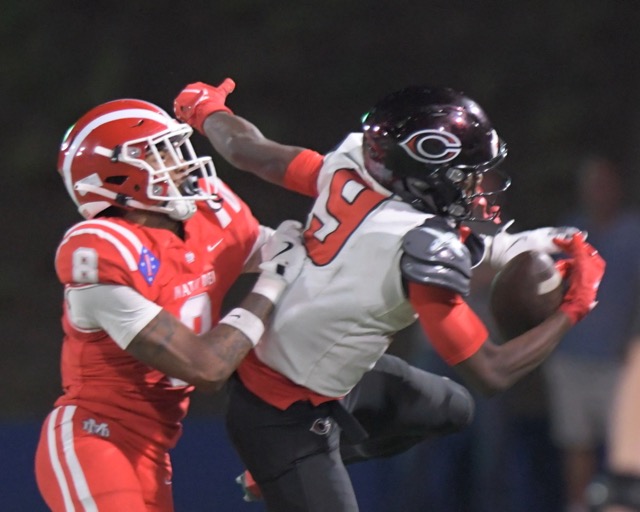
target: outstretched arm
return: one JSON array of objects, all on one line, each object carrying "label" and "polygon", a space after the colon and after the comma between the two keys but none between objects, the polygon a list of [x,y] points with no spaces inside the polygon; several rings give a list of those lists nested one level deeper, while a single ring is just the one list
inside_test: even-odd
[{"label": "outstretched arm", "polygon": [[487,330],[481,321],[459,295],[448,289],[409,283],[409,297],[420,316],[421,323],[427,335],[441,355],[477,390],[488,395],[507,389],[540,364],[556,347],[566,332],[589,312],[595,305],[597,289],[604,272],[605,263],[592,246],[585,242],[582,233],[576,233],[568,240],[557,239],[556,243],[571,257],[572,263],[569,278],[569,288],[558,311],[537,326],[501,345],[494,344],[487,336]]},{"label": "outstretched arm", "polygon": [[265,137],[257,127],[246,119],[235,115],[225,104],[227,96],[235,89],[235,83],[228,77],[218,87],[199,82],[187,85],[178,95],[174,102],[174,110],[176,117],[207,136],[216,151],[233,166],[252,173],[265,180],[282,186],[285,173],[289,164],[304,148],[281,144]]},{"label": "outstretched arm", "polygon": [[479,392],[488,396],[506,390],[541,363],[558,344],[571,325],[569,320],[562,312],[557,312],[540,325],[503,345],[496,345],[488,336],[488,332],[483,322],[458,293],[441,287],[409,283],[409,299],[418,313],[420,322],[428,338],[440,356],[464,378],[465,382]]}]

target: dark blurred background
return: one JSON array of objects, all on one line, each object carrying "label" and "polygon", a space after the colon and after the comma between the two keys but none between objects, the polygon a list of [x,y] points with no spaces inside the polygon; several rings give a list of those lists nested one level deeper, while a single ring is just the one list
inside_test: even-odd
[{"label": "dark blurred background", "polygon": [[[59,393],[58,356],[61,337],[59,322],[61,291],[53,270],[54,251],[65,229],[80,219],[56,171],[58,145],[68,126],[95,104],[122,97],[136,97],[152,101],[170,111],[174,97],[185,84],[197,80],[216,84],[229,75],[238,83],[227,104],[237,113],[254,121],[266,135],[284,142],[328,152],[347,132],[358,130],[361,115],[382,95],[409,84],[448,85],[465,91],[485,108],[499,133],[509,144],[509,156],[504,166],[514,180],[505,208],[521,229],[552,223],[574,200],[572,173],[583,154],[597,149],[615,156],[633,176],[639,155],[640,129],[640,8],[636,1],[566,0],[511,1],[399,0],[389,1],[341,0],[268,2],[247,0],[125,2],[93,1],[5,0],[2,5],[0,43],[3,196],[1,203],[4,235],[0,257],[0,373],[7,384],[0,398],[0,425],[38,425]],[[244,197],[264,224],[275,225],[286,217],[304,218],[307,201],[235,171],[213,154],[219,174]],[[197,397],[192,417],[216,414],[210,400]],[[196,134],[194,143],[201,153],[210,153],[206,140]]]}]

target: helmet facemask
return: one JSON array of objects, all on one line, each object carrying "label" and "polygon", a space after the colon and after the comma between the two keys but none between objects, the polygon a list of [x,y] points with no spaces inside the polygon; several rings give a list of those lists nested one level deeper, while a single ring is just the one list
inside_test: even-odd
[{"label": "helmet facemask", "polygon": [[[127,141],[113,149],[97,146],[95,152],[110,159],[112,163],[121,163],[129,165],[147,173],[146,188],[143,194],[150,201],[142,201],[128,195],[119,193],[104,187],[82,181],[75,183],[75,190],[80,193],[89,192],[116,200],[121,206],[164,213],[175,220],[183,221],[191,217],[196,211],[195,200],[210,200],[219,201],[214,184],[215,170],[211,157],[198,157],[189,139],[192,133],[191,127],[185,124],[178,124],[151,136]],[[114,183],[118,181],[113,177],[109,180]],[[129,179],[123,175],[124,180]]]},{"label": "helmet facemask", "polygon": [[437,169],[427,176],[427,183],[431,185],[431,190],[426,189],[424,193],[431,196],[438,213],[449,215],[459,221],[488,221],[500,223],[500,208],[496,203],[499,195],[508,189],[511,184],[510,177],[497,168],[506,156],[506,146],[502,143],[498,155],[484,164],[473,166],[460,165],[456,166],[445,166]]},{"label": "helmet facemask", "polygon": [[[140,168],[150,173],[146,194],[149,199],[160,203],[162,208],[168,208],[167,214],[175,220],[185,220],[193,215],[196,209],[195,200],[219,200],[211,179],[216,175],[211,157],[197,157],[189,138],[193,130],[187,125],[180,125],[175,128],[171,128],[150,137],[124,143],[117,160]],[[140,151],[141,144],[145,148]]]},{"label": "helmet facemask", "polygon": [[196,201],[215,201],[218,208],[221,199],[217,194],[217,178],[211,157],[197,157],[190,140],[193,130],[189,125],[178,122],[156,105],[138,99],[120,99],[98,105],[81,117],[66,133],[61,144],[58,160],[58,170],[70,195],[85,218],[94,218],[113,206],[123,210],[142,210],[162,213],[175,220],[182,221],[191,217],[196,211]]}]

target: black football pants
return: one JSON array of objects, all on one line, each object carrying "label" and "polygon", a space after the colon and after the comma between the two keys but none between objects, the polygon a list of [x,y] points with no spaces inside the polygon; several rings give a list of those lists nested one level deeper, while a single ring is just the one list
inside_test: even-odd
[{"label": "black football pants", "polygon": [[473,399],[464,387],[446,378],[420,370],[391,355],[384,355],[344,399],[315,406],[307,402],[297,402],[284,411],[272,407],[248,391],[236,377],[230,380],[226,424],[229,435],[242,460],[258,484],[270,512],[358,512],[356,499],[345,464],[377,457],[389,456],[403,452],[420,441],[458,431],[470,423],[474,408]]}]

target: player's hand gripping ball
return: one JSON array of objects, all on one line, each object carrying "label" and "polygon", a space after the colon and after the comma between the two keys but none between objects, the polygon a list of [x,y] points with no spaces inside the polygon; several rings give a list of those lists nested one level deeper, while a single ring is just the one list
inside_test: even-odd
[{"label": "player's hand gripping ball", "polygon": [[562,302],[565,289],[563,277],[555,265],[554,261],[549,255],[535,251],[526,251],[512,258],[496,275],[492,283],[490,293],[490,309],[500,334],[504,342],[520,335],[538,325],[555,312]]}]

